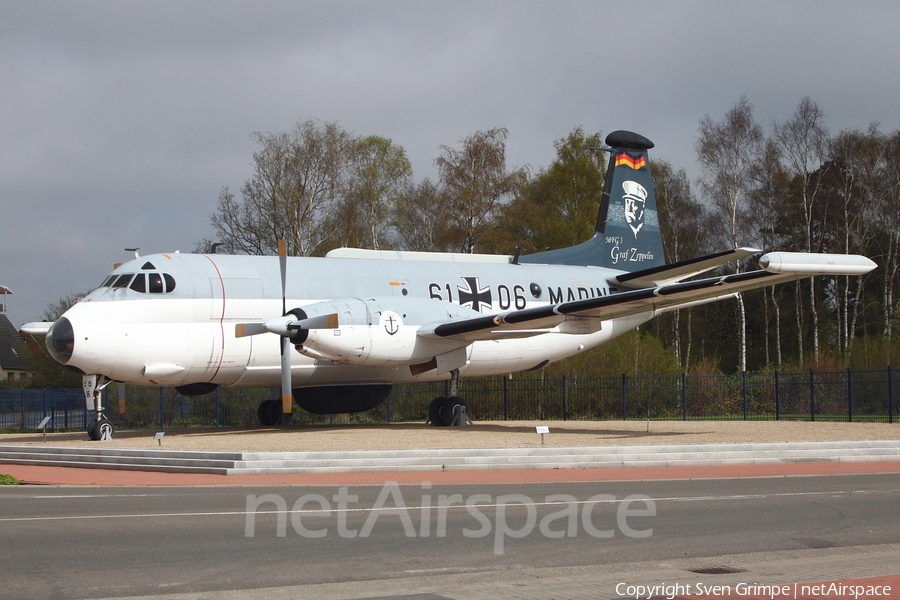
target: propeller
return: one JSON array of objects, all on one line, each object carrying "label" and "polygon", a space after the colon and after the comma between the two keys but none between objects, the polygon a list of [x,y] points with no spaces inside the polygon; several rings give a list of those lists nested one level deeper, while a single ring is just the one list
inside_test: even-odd
[{"label": "propeller", "polygon": [[260,323],[239,323],[235,325],[235,337],[251,336],[266,333],[273,333],[280,336],[280,364],[282,407],[282,418],[287,420],[292,413],[293,398],[292,393],[291,360],[290,344],[300,343],[306,339],[306,331],[313,329],[338,329],[339,321],[337,313],[322,314],[308,317],[302,309],[286,310],[286,300],[287,245],[285,240],[281,239],[277,243],[280,269],[282,300],[282,316]]},{"label": "propeller", "polygon": [[[281,335],[280,340],[281,365],[282,419],[287,420],[291,418],[287,415],[292,415],[292,406],[293,402],[291,372],[291,358],[289,350],[289,338]],[[287,247],[286,240],[278,239],[277,244],[280,268],[280,272],[282,295],[282,315],[287,316],[286,301],[286,281],[287,259]]]}]

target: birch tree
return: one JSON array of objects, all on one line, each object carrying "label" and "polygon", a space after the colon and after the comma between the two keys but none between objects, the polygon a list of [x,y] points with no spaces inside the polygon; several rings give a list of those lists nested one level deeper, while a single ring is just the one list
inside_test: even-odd
[{"label": "birch tree", "polygon": [[[700,186],[704,195],[723,219],[730,242],[734,248],[738,248],[741,228],[748,225],[750,216],[746,209],[750,182],[749,174],[754,163],[758,160],[763,137],[762,128],[754,121],[752,105],[743,95],[736,105],[728,111],[721,122],[715,122],[707,115],[701,118],[695,148],[703,173],[700,180]],[[738,294],[740,349],[739,367],[742,372],[746,370],[747,339],[746,330],[746,313],[742,296]]]}]

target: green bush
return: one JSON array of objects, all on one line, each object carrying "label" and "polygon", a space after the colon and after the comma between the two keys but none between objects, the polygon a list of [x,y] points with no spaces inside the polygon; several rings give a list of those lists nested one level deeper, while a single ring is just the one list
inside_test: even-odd
[{"label": "green bush", "polygon": [[9,475],[4,474],[0,474],[0,485],[18,485],[19,481],[15,478]]}]

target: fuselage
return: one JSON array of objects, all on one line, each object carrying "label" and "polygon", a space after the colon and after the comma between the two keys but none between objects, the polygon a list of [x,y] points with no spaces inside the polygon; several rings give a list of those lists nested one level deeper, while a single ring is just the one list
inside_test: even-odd
[{"label": "fuselage", "polygon": [[[56,359],[87,374],[100,374],[117,381],[161,385],[214,384],[226,386],[278,386],[280,379],[280,343],[277,335],[235,336],[235,324],[261,323],[282,315],[284,311],[334,300],[341,308],[341,327],[321,334],[344,337],[332,341],[352,345],[352,353],[336,358],[291,350],[292,387],[424,381],[450,377],[439,369],[413,373],[409,365],[435,350],[414,335],[420,327],[450,319],[493,314],[616,293],[607,280],[622,272],[606,268],[509,263],[508,257],[449,255],[427,259],[427,255],[399,255],[395,258],[288,258],[285,304],[283,308],[278,257],[170,253],[142,256],[117,267],[100,287],[69,309],[51,328],[47,346]],[[629,330],[654,316],[651,312],[586,325],[581,329],[563,328],[453,346],[466,349],[466,363],[459,369],[462,376],[505,374],[534,368],[587,350]],[[407,344],[394,352],[392,344]]]}]

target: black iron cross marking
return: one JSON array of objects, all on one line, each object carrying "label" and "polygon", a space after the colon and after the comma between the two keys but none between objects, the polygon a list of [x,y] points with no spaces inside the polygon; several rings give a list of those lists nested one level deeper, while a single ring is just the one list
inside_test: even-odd
[{"label": "black iron cross marking", "polygon": [[492,306],[492,295],[489,287],[481,288],[477,277],[462,277],[468,288],[458,286],[459,298],[459,305],[464,306],[469,305],[470,308],[478,312],[482,312],[482,307],[486,310],[490,310]]}]

